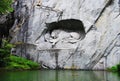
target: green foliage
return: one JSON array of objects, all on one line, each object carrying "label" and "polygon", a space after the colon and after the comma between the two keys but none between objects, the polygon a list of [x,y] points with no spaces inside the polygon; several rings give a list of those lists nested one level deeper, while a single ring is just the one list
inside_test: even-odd
[{"label": "green foliage", "polygon": [[0,67],[3,67],[7,65],[7,63],[6,58],[10,56],[11,47],[12,49],[13,45],[11,44],[7,42],[9,41],[3,40],[2,47],[0,49]]},{"label": "green foliage", "polygon": [[107,69],[110,71],[114,71],[115,72],[120,71],[120,64],[115,65],[117,66],[113,66],[110,68]]},{"label": "green foliage", "polygon": [[23,69],[21,70],[26,69],[38,69],[39,68],[39,64],[32,61],[28,60],[24,58],[19,57],[11,55],[10,52],[12,47],[15,47],[7,41],[5,40],[3,40],[2,47],[0,49],[0,67],[7,67],[5,68],[9,70],[14,69],[12,70],[17,69]]},{"label": "green foliage", "polygon": [[39,64],[30,60],[27,60],[27,59],[15,56],[12,56],[12,55],[7,59],[9,60],[8,65],[6,68],[11,70],[12,69],[24,70],[25,69],[38,69],[39,68]]},{"label": "green foliage", "polygon": [[13,7],[12,9],[11,5],[13,1],[14,0],[0,0],[0,14],[11,12],[13,11]]},{"label": "green foliage", "polygon": [[117,65],[117,70],[120,71],[120,64]]}]

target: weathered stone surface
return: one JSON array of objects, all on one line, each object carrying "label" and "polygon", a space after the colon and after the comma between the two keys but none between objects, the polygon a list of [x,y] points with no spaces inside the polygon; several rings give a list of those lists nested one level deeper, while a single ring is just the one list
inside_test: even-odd
[{"label": "weathered stone surface", "polygon": [[9,35],[9,31],[12,26],[14,22],[14,18],[13,13],[8,13],[10,14],[0,14],[0,48],[2,45],[2,39],[7,38],[11,37]]},{"label": "weathered stone surface", "polygon": [[[17,46],[17,54],[28,58],[38,62],[41,63],[44,68],[49,68],[53,69],[57,68],[72,69],[105,69],[114,65],[120,62],[120,49],[119,51],[120,44],[119,40],[120,40],[119,32],[120,28],[119,26],[120,24],[119,11],[118,0],[65,0],[16,0],[15,5],[16,21],[13,27],[13,29],[15,32],[15,36],[13,36],[13,38],[12,42],[14,42]],[[44,34],[45,28],[46,30],[46,24],[44,23],[49,23],[56,22],[61,20],[65,20],[66,19],[74,19],[83,21],[85,32],[81,31],[79,33],[75,31],[69,32],[67,32],[63,30],[54,30],[51,34],[51,35],[48,33]],[[86,37],[82,40],[78,38],[84,37],[85,36]],[[45,38],[47,41],[43,40]]]}]

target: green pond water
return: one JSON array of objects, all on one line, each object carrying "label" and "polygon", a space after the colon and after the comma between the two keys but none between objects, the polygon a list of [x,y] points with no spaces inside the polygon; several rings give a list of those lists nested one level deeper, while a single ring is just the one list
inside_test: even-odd
[{"label": "green pond water", "polygon": [[0,81],[120,81],[120,76],[118,74],[110,72],[100,71],[80,71],[64,70],[57,70],[59,71],[53,70],[36,70],[34,71],[23,71],[7,72],[0,72]]}]

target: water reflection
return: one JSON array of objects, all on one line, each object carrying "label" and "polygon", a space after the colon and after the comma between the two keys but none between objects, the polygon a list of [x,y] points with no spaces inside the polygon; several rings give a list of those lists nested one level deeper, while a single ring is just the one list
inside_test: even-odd
[{"label": "water reflection", "polygon": [[59,71],[53,70],[40,70],[42,71],[36,70],[38,71],[29,71],[13,72],[0,72],[0,81],[120,81],[120,77],[117,74],[109,72],[99,71],[79,71],[63,70],[57,70]]}]

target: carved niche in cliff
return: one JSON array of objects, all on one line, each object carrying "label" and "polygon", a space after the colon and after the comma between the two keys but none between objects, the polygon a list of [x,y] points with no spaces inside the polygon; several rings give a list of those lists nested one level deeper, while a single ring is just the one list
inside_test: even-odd
[{"label": "carved niche in cliff", "polygon": [[[84,25],[83,25],[82,21],[74,19],[64,19],[66,20],[61,20],[56,22],[48,23],[46,23],[46,28],[43,32],[42,37],[43,43],[47,43],[51,44],[51,47],[49,48],[60,48],[58,49],[65,48],[67,49],[74,48],[79,41],[84,39],[86,34],[85,33]],[[39,46],[42,47],[43,49],[43,46]]]}]

